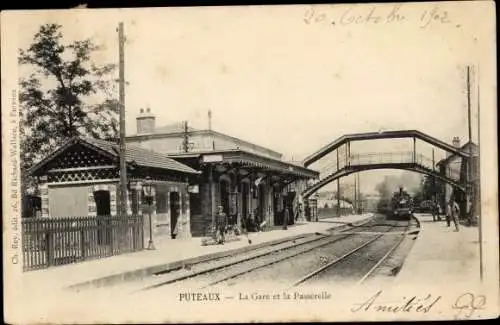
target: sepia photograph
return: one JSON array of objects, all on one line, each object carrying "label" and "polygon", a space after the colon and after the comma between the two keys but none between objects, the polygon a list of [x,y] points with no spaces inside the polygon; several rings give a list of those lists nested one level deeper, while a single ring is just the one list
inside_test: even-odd
[{"label": "sepia photograph", "polygon": [[487,1],[430,2],[146,8],[120,9],[15,10],[2,12],[2,172],[4,307],[6,321],[13,324],[166,323],[460,320],[498,318],[499,309],[496,39],[494,2]]}]

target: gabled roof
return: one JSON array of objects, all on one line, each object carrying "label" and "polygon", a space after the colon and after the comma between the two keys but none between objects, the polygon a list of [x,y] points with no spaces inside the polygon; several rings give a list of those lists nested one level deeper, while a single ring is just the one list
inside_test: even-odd
[{"label": "gabled roof", "polygon": [[[282,154],[276,151],[253,143],[239,138],[235,137],[210,129],[205,129],[201,130],[188,127],[189,136],[207,136],[221,138],[229,141],[228,148],[250,147],[260,151],[265,152],[271,156],[282,157]],[[182,137],[184,133],[184,128],[182,124],[178,123],[164,126],[164,127],[157,128],[151,133],[128,135],[125,139],[133,141],[140,139],[152,139],[175,138]],[[221,147],[219,143],[217,147]]]},{"label": "gabled roof", "polygon": [[[171,124],[165,125],[161,127],[157,128],[154,129],[153,133],[180,133],[185,131],[185,127],[184,127],[183,123],[173,123]],[[188,126],[188,132],[196,131],[197,130],[193,128],[189,126]]]},{"label": "gabled roof", "polygon": [[[127,164],[133,164],[138,166],[165,169],[178,172],[192,174],[197,174],[201,173],[192,168],[166,156],[166,155],[150,150],[131,145],[126,145],[125,157]],[[74,145],[79,144],[92,148],[115,159],[119,159],[119,145],[109,141],[91,138],[84,138],[76,137],[69,140],[51,154],[30,169],[28,174],[34,174],[51,161],[55,159],[68,148]]]}]

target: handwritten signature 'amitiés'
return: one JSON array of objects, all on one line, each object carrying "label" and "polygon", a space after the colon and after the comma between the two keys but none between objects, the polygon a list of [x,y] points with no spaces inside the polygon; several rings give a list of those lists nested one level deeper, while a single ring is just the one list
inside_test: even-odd
[{"label": "handwritten signature 'amiti\u00e9s'", "polygon": [[378,291],[377,293],[364,302],[355,305],[351,308],[351,312],[370,311],[396,313],[407,313],[412,312],[429,313],[441,298],[441,296],[433,296],[430,294],[424,297],[419,297],[415,296],[409,297],[403,297],[400,301],[394,302],[381,302],[380,297],[383,291]]}]

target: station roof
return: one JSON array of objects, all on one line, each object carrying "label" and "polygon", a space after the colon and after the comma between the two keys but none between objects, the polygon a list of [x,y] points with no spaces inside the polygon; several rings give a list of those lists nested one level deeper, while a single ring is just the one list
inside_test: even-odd
[{"label": "station roof", "polygon": [[[189,127],[188,130],[189,137],[194,137],[196,136],[205,137],[211,140],[215,139],[222,139],[225,144],[224,147],[237,149],[242,148],[252,148],[260,152],[263,152],[272,157],[281,158],[282,154],[276,151],[256,144],[233,136],[210,129],[196,129]],[[152,139],[177,138],[183,138],[185,135],[182,125],[183,124],[176,123],[168,125],[159,128],[155,128],[151,133],[128,135],[126,138],[128,142],[133,141],[144,141]],[[220,144],[217,145],[219,149],[224,150]],[[199,152],[203,152],[202,148]]]},{"label": "station roof", "polygon": [[[145,167],[165,169],[182,173],[193,174],[199,174],[200,172],[169,157],[164,154],[150,150],[131,145],[126,145],[125,156],[127,164]],[[35,175],[39,174],[49,162],[53,161],[59,157],[66,150],[76,145],[82,145],[87,148],[95,150],[116,160],[119,160],[119,145],[113,142],[91,138],[74,137],[66,142],[33,167],[28,171],[31,175]]]},{"label": "station roof", "polygon": [[274,171],[285,174],[290,174],[295,176],[312,178],[316,178],[320,175],[318,172],[304,167],[263,156],[252,153],[239,149],[229,149],[227,150],[220,150],[201,152],[190,153],[172,154],[169,157],[182,160],[188,158],[199,158],[200,164],[235,164]]}]

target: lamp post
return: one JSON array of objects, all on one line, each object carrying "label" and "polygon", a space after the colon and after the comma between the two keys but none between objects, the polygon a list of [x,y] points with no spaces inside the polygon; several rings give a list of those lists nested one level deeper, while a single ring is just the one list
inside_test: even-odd
[{"label": "lamp post", "polygon": [[149,235],[148,250],[154,250],[155,248],[153,243],[152,234],[152,217],[151,213],[152,205],[152,184],[151,179],[148,175],[145,179],[143,186],[144,195],[146,202],[148,206],[149,226]]}]

